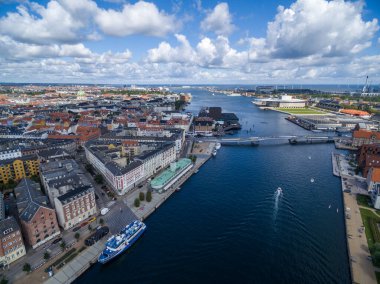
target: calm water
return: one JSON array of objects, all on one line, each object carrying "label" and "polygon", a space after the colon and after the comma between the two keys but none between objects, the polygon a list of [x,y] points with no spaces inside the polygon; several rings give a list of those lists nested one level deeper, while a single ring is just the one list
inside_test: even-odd
[{"label": "calm water", "polygon": [[[197,174],[192,176],[182,187],[181,191],[175,194],[152,215],[146,221],[148,230],[132,249],[108,265],[95,265],[75,283],[349,283],[350,279],[344,228],[344,220],[339,179],[332,176],[331,155],[333,144],[321,145],[263,145],[256,147],[222,147],[215,158],[210,159]],[[252,105],[249,98],[218,95],[212,96],[209,92],[193,90],[193,102],[188,110],[197,112],[201,106],[221,106],[227,112],[234,112],[242,119],[243,129],[239,135],[285,135],[306,133],[302,129],[286,121],[283,114],[259,110]],[[284,190],[281,196],[276,196],[275,191],[280,186]],[[254,124],[254,132],[246,133]]]}]

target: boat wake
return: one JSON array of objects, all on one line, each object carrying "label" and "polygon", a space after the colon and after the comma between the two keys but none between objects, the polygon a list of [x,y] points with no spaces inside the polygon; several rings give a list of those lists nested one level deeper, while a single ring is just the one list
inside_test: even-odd
[{"label": "boat wake", "polygon": [[279,204],[279,203],[281,200],[282,194],[283,196],[282,189],[280,187],[275,191],[274,196],[274,211],[273,216],[274,220],[276,220]]}]

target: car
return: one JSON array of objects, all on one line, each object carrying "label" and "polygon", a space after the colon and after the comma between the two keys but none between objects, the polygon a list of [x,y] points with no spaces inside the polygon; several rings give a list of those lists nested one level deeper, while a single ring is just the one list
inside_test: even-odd
[{"label": "car", "polygon": [[81,227],[83,227],[87,225],[88,224],[90,223],[87,221],[83,222],[80,226]]},{"label": "car", "polygon": [[139,187],[137,188],[142,188],[143,186],[143,184],[141,184],[137,186]]},{"label": "car", "polygon": [[60,242],[61,240],[62,242],[62,238],[59,238],[55,239],[52,243],[52,244],[56,244]]},{"label": "car", "polygon": [[92,235],[84,241],[85,245],[87,246],[91,246],[95,244],[98,241],[109,233],[109,228],[106,226],[98,228],[97,231]]},{"label": "car", "polygon": [[75,232],[79,230],[80,229],[82,228],[79,226],[77,228],[76,226],[73,230],[73,232]]},{"label": "car", "polygon": [[110,210],[109,208],[102,208],[101,211],[100,210],[102,216],[106,215]]},{"label": "car", "polygon": [[99,198],[99,197],[96,193],[95,195],[95,199],[98,200]]},{"label": "car", "polygon": [[96,219],[96,217],[92,217],[89,221],[88,219],[88,223],[94,222]]}]

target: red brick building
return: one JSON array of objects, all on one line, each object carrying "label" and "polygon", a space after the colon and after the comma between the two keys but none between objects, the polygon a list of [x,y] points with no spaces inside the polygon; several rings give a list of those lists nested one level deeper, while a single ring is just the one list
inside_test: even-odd
[{"label": "red brick building", "polygon": [[367,130],[361,129],[357,130],[354,130],[353,135],[353,140],[352,145],[358,147],[359,147],[366,144],[380,144],[380,132],[376,131]]},{"label": "red brick building", "polygon": [[58,236],[60,233],[58,226],[55,210],[50,207],[48,202],[48,198],[42,194],[39,184],[29,179],[23,179],[15,189],[15,194],[18,211],[22,229],[26,241],[31,247],[35,248]]},{"label": "red brick building", "polygon": [[9,217],[0,221],[0,262],[3,266],[7,265],[25,255],[26,252],[20,228],[14,217]]},{"label": "red brick building", "polygon": [[358,165],[362,171],[363,177],[367,177],[368,172],[371,167],[380,168],[380,144],[365,144],[367,145],[362,145],[359,149],[357,156]]}]

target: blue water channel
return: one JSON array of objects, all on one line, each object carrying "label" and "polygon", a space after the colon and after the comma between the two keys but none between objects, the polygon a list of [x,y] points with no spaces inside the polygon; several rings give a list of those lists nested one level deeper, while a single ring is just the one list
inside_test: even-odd
[{"label": "blue water channel", "polygon": [[[107,265],[96,264],[78,279],[75,283],[350,283],[350,276],[346,244],[340,180],[332,175],[331,153],[334,149],[333,144],[305,145],[273,144],[254,147],[222,147],[215,158],[211,159],[181,187],[181,191],[176,193],[145,221],[148,227],[144,236],[124,255]],[[310,133],[285,120],[286,115],[270,111],[262,111],[255,107],[249,98],[220,95],[197,89],[187,90],[193,94],[193,101],[187,111],[198,112],[201,106],[221,106],[225,112],[235,112],[241,120],[243,128],[238,135],[247,136],[264,136],[306,134]],[[282,196],[277,196],[275,192],[279,186],[283,189]]]}]

